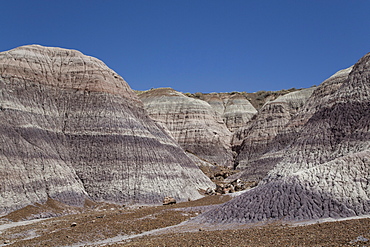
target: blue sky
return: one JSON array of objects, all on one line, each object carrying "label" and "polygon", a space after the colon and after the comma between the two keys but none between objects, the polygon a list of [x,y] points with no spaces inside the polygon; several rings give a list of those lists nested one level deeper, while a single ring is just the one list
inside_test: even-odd
[{"label": "blue sky", "polygon": [[139,0],[96,1],[90,0],[37,1],[1,0],[0,4],[1,12],[0,18],[1,26],[0,52],[28,44],[36,44],[75,49],[102,60],[125,79],[133,89],[142,90],[160,87],[170,87],[183,92],[217,92],[273,90],[308,87],[319,84],[338,70],[351,66],[370,50],[370,0],[364,0],[293,0],[289,1],[265,0]]}]

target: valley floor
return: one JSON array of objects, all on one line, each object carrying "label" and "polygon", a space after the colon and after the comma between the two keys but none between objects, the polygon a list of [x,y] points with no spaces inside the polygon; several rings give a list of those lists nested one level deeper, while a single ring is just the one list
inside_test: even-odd
[{"label": "valley floor", "polygon": [[355,219],[296,226],[278,223],[263,225],[224,225],[220,226],[204,225],[185,222],[189,219],[210,208],[214,205],[228,201],[231,197],[225,196],[209,196],[196,201],[185,202],[167,206],[137,207],[122,207],[111,204],[95,204],[75,214],[33,221],[11,222],[23,218],[27,218],[35,212],[35,208],[26,210],[20,210],[2,218],[0,224],[0,246],[370,246],[370,218]]}]

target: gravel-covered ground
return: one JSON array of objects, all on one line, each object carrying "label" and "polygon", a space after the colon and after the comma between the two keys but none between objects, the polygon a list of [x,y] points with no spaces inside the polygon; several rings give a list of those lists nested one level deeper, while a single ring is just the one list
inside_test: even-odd
[{"label": "gravel-covered ground", "polygon": [[[219,204],[229,200],[230,196],[209,196],[196,201],[180,203],[174,205],[145,207],[123,207],[111,204],[92,204],[83,209],[74,209],[70,207],[63,208],[63,205],[50,201],[47,207],[40,205],[17,211],[0,219],[0,246],[139,246],[370,246],[370,230],[370,218],[316,224],[294,227],[278,223],[251,227],[245,226],[229,226],[222,230],[223,225],[212,227],[186,223],[179,226],[171,227],[185,221],[207,209],[205,206]],[[61,216],[34,222],[27,225],[12,225],[16,221],[26,218],[30,219],[32,215],[40,215],[40,209],[52,215],[57,215],[69,211],[71,215]],[[156,231],[155,229],[166,228]]]},{"label": "gravel-covered ground", "polygon": [[129,240],[125,243],[110,245],[113,246],[370,246],[370,219],[364,219],[315,224],[306,226],[292,227],[276,225],[246,229],[207,231],[201,231],[189,233],[185,233],[167,234],[155,236],[145,236],[140,238]]}]

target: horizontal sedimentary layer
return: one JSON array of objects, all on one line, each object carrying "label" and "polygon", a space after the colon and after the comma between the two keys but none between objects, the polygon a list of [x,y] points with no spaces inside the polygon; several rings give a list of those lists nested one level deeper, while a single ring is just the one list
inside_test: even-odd
[{"label": "horizontal sedimentary layer", "polygon": [[230,143],[231,133],[223,122],[221,118],[209,104],[201,100],[188,97],[179,92],[169,88],[164,88],[160,89],[153,89],[139,95],[144,104],[146,110],[150,116],[168,131],[182,148],[210,162],[225,166],[232,166],[233,154],[231,150]]},{"label": "horizontal sedimentary layer", "polygon": [[31,83],[31,86],[37,86],[37,84],[41,84],[63,88],[81,90],[89,92],[106,92],[112,94],[117,94],[138,102],[136,96],[126,82],[116,73],[105,65],[102,61],[92,57],[84,55],[80,51],[51,47],[44,47],[37,45],[30,45],[16,48],[15,49],[0,53],[0,75],[8,81],[12,81],[13,79]]}]

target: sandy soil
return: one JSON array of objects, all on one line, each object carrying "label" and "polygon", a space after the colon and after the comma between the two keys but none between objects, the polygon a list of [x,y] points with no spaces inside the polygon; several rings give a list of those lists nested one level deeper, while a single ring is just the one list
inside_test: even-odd
[{"label": "sandy soil", "polygon": [[[90,204],[83,208],[72,208],[50,200],[46,205],[38,205],[17,211],[1,219],[0,246],[370,246],[370,218],[358,219],[334,222],[329,222],[300,226],[294,226],[278,223],[263,225],[227,225],[209,226],[184,222],[189,219],[208,209],[214,205],[229,201],[230,196],[209,196],[196,201],[180,203],[174,205],[145,207],[124,207],[112,204]],[[21,224],[13,222],[23,219],[30,219],[44,215],[52,214],[56,215],[70,213],[70,215],[60,216],[38,221],[25,221]]]}]

